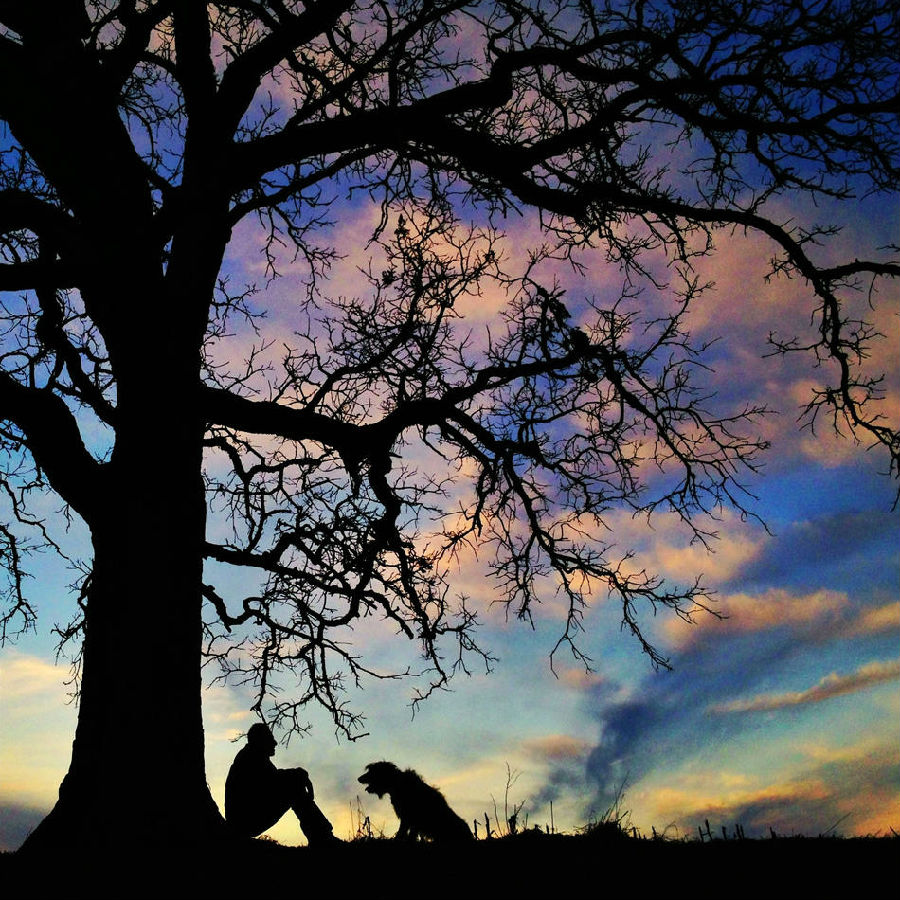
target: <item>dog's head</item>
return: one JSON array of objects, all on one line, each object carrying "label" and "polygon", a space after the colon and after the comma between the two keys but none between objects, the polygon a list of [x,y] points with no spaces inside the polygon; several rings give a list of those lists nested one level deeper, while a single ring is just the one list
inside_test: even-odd
[{"label": "dog's head", "polygon": [[392,788],[401,772],[397,766],[389,762],[382,761],[368,764],[364,773],[358,778],[358,782],[366,786],[366,792],[376,794],[380,798],[391,792]]}]

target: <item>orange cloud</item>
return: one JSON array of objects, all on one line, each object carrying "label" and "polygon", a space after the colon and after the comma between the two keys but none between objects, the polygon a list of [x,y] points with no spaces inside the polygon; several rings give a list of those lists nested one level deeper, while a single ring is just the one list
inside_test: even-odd
[{"label": "orange cloud", "polygon": [[585,690],[596,687],[603,683],[605,679],[599,674],[595,672],[589,672],[582,669],[567,669],[559,673],[559,680],[564,684],[578,690]]},{"label": "orange cloud", "polygon": [[754,790],[739,790],[718,794],[703,795],[690,790],[680,790],[676,788],[663,788],[654,792],[657,812],[663,819],[701,820],[706,817],[714,817],[727,821],[732,818],[729,810],[751,806],[774,806],[824,800],[830,795],[828,788],[820,779],[806,779],[783,784],[768,785]]},{"label": "orange cloud", "polygon": [[881,801],[875,804],[875,808],[859,808],[853,830],[854,834],[864,836],[886,836],[896,835],[900,818],[900,792],[887,786],[881,792],[884,796],[877,798]]},{"label": "orange cloud", "polygon": [[641,818],[648,821],[670,822],[690,834],[706,818],[715,826],[737,822],[765,833],[770,826],[782,833],[803,833],[838,826],[836,832],[849,835],[884,834],[897,827],[898,793],[893,783],[898,761],[896,744],[866,742],[853,746],[804,748],[812,767],[762,783],[750,776],[720,771],[706,771],[701,774],[684,773],[662,786],[647,785],[636,792],[642,806]]},{"label": "orange cloud", "polygon": [[716,610],[727,617],[720,620],[709,617],[698,619],[694,625],[688,626],[676,619],[665,622],[664,630],[669,641],[681,650],[712,633],[718,634],[755,632],[781,626],[826,625],[837,623],[850,602],[844,592],[821,590],[799,596],[782,589],[772,589],[760,595],[740,594],[727,595],[720,598]]},{"label": "orange cloud", "polygon": [[900,677],[900,659],[882,662],[876,661],[863,666],[855,672],[847,675],[831,673],[823,678],[813,687],[803,691],[788,692],[780,694],[765,694],[745,700],[739,700],[711,707],[712,712],[720,713],[770,711],[794,706],[820,702],[838,696],[863,690],[871,686]]},{"label": "orange cloud", "polygon": [[[733,577],[746,565],[757,557],[770,539],[762,528],[750,524],[733,511],[723,510],[715,519],[700,522],[700,526],[715,532],[707,547],[697,541],[689,528],[674,513],[657,513],[649,519],[622,511],[612,511],[604,520],[609,532],[595,531],[599,540],[612,538],[619,548],[638,551],[632,567],[638,571],[644,567],[681,583],[692,582],[699,573],[707,583],[721,583]],[[585,534],[592,534],[589,523],[584,523]]]},{"label": "orange cloud", "polygon": [[855,621],[851,625],[846,634],[853,636],[873,634],[900,628],[900,601],[862,610]]},{"label": "orange cloud", "polygon": [[524,748],[528,754],[543,761],[561,761],[582,759],[589,753],[593,746],[591,742],[567,735],[555,734],[527,740],[523,743]]}]

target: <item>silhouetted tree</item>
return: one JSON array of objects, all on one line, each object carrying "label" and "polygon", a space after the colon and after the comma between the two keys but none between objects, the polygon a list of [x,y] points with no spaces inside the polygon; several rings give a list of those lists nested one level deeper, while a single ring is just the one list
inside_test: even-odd
[{"label": "silhouetted tree", "polygon": [[[127,791],[141,837],[216,834],[222,822],[205,783],[200,697],[203,652],[258,686],[261,704],[280,670],[293,671],[296,696],[276,702],[269,716],[293,724],[303,703],[322,702],[348,732],[358,724],[340,693],[341,680],[365,671],[346,642],[348,625],[375,614],[418,643],[437,686],[478,651],[472,632],[476,613],[451,591],[448,564],[468,544],[486,545],[504,600],[527,619],[543,585],[559,586],[568,601],[567,646],[578,628],[583,592],[593,585],[619,597],[624,621],[657,664],[665,662],[640,633],[637,607],[645,602],[689,616],[706,597],[698,585],[677,591],[597,538],[610,509],[673,510],[703,536],[702,513],[742,501],[740,479],[764,444],[743,432],[756,407],[720,412],[690,382],[705,348],[690,345],[682,320],[697,290],[691,260],[710,252],[719,227],[761,232],[773,241],[778,269],[813,287],[819,336],[807,349],[832,365],[807,413],[825,410],[857,437],[883,446],[897,475],[898,436],[876,416],[877,383],[859,374],[871,330],[844,313],[844,292],[900,270],[892,261],[817,262],[819,232],[773,218],[774,201],[785,195],[851,199],[853,189],[891,191],[897,187],[897,12],[895,2],[559,0],[552,2],[189,0],[1,0],[0,16],[0,290],[4,291],[0,401],[8,515],[0,534],[9,575],[4,639],[33,621],[20,567],[27,527],[53,542],[29,501],[50,490],[88,526],[94,549],[75,620],[62,635],[81,640],[80,709],[71,765],[55,809],[31,839],[35,845],[113,839]],[[233,292],[222,260],[235,228],[258,228],[273,278],[285,246],[309,267],[309,290],[297,300],[297,333],[279,361],[262,341],[243,361],[228,358],[230,330],[263,312],[268,281]],[[492,222],[525,206],[538,209],[548,244],[531,258],[577,259],[580,246],[602,246],[624,274],[622,302],[590,303],[575,316],[558,288],[505,263]],[[368,296],[327,300],[326,275],[341,247],[328,247],[329,203],[345,195],[373,197],[383,210]],[[204,582],[204,561],[257,570],[266,580],[257,597],[233,597],[226,581]],[[486,332],[466,324],[465,301],[501,289],[509,302]],[[640,280],[677,298],[672,315],[638,320]],[[663,252],[679,276],[660,285],[646,253]],[[649,489],[640,463],[649,457],[665,472]],[[122,677],[146,654],[141,677]]]}]

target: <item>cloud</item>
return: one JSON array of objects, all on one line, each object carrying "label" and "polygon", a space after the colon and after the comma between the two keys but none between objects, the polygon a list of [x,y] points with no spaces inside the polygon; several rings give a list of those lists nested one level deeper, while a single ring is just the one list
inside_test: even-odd
[{"label": "cloud", "polygon": [[60,693],[63,682],[67,680],[68,674],[65,670],[40,658],[13,651],[4,660],[0,661],[0,681],[4,703],[15,702],[37,697],[47,693]]},{"label": "cloud", "polygon": [[900,629],[900,600],[879,606],[866,608],[860,611],[854,622],[852,622],[846,632],[847,636],[860,636],[880,633],[887,631]]},{"label": "cloud", "polygon": [[8,650],[0,662],[0,812],[0,843],[10,849],[16,848],[55,802],[59,785],[66,772],[70,760],[72,735],[75,729],[76,706],[65,702],[70,689],[65,685],[68,669],[16,650]]},{"label": "cloud", "polygon": [[593,745],[588,741],[567,735],[555,734],[526,740],[523,745],[524,750],[535,759],[542,761],[554,761],[584,760]]},{"label": "cloud", "polygon": [[202,694],[205,735],[207,744],[222,743],[228,744],[243,735],[256,720],[250,709],[254,700],[251,690],[246,686],[241,686],[214,684],[205,687]]},{"label": "cloud", "polygon": [[[598,739],[586,762],[587,779],[595,791],[591,806],[602,809],[613,801],[617,789],[626,780],[634,786],[646,778],[657,778],[690,760],[716,759],[720,747],[739,753],[749,740],[770,742],[771,746],[760,745],[758,759],[777,752],[774,745],[782,736],[774,724],[763,733],[748,734],[747,717],[709,713],[741,710],[742,697],[755,692],[761,709],[768,705],[804,704],[861,689],[898,676],[897,663],[863,665],[852,676],[829,676],[809,690],[793,695],[770,688],[794,668],[807,666],[825,640],[843,636],[847,623],[867,620],[865,614],[855,610],[844,593],[824,590],[801,595],[779,590],[756,596],[748,594],[725,597],[722,606],[733,618],[720,622],[709,619],[678,636],[674,671],[649,676],[611,703],[612,692],[598,693],[588,703],[599,724]],[[870,617],[879,624],[889,616],[881,612]]]},{"label": "cloud", "polygon": [[559,680],[564,684],[577,690],[584,690],[595,689],[605,683],[606,679],[598,673],[585,671],[584,669],[565,669],[559,673]]},{"label": "cloud", "polygon": [[662,626],[666,638],[674,648],[684,651],[713,637],[750,633],[785,627],[810,631],[825,629],[830,633],[849,607],[849,599],[845,593],[823,589],[806,594],[798,594],[782,589],[772,589],[758,594],[739,593],[717,598],[716,611],[726,617],[722,619],[710,617],[698,618],[692,626],[671,618]]},{"label": "cloud", "polygon": [[[834,377],[834,369],[823,367],[812,353],[800,352],[768,357],[770,333],[785,342],[797,336],[799,345],[813,346],[820,339],[813,311],[820,305],[809,287],[796,279],[777,277],[766,280],[775,246],[759,233],[730,233],[722,228],[715,234],[716,250],[710,257],[696,261],[699,280],[713,282],[714,288],[694,300],[686,323],[696,340],[721,339],[703,359],[711,366],[705,382],[717,392],[716,407],[754,402],[781,414],[767,417],[757,426],[774,447],[765,459],[770,468],[778,470],[811,460],[829,467],[859,456],[860,448],[850,436],[838,437],[826,418],[819,418],[815,435],[798,427],[797,417],[813,397],[813,390]],[[900,413],[900,380],[895,351],[900,337],[898,310],[898,286],[889,279],[880,279],[871,295],[864,283],[860,291],[842,291],[843,314],[846,322],[870,321],[874,335],[861,360],[861,379],[887,377],[878,385],[885,396],[868,410],[870,414],[880,412],[885,422],[896,422]],[[858,256],[871,257],[873,247],[888,244],[896,230],[896,212],[874,200],[832,208],[824,214],[836,222],[859,215],[838,238],[815,250],[818,256],[832,264]],[[795,219],[799,210],[786,207],[770,210],[776,219]],[[823,211],[815,210],[810,216],[820,220]]]},{"label": "cloud", "polygon": [[757,556],[767,541],[764,537],[751,535],[750,531],[743,522],[742,533],[722,534],[712,545],[712,553],[700,543],[681,545],[671,544],[664,540],[659,541],[654,552],[659,570],[681,582],[689,582],[702,572],[706,581],[719,584],[732,578]]},{"label": "cloud", "polygon": [[707,795],[674,788],[665,788],[658,791],[655,796],[657,810],[663,821],[678,820],[686,823],[710,821],[713,826],[739,824],[759,827],[783,819],[786,810],[795,810],[801,808],[818,810],[830,796],[828,789],[820,780],[800,780],[783,784],[772,784],[750,791],[734,791],[730,793]]},{"label": "cloud", "polygon": [[[521,746],[529,760],[547,766],[528,798],[524,808],[533,813],[546,812],[549,805],[568,801],[574,797],[584,797],[590,788],[585,772],[585,763],[592,748],[591,742],[566,735],[549,735],[545,737],[526,740]],[[579,812],[573,810],[570,814],[579,817]]]},{"label": "cloud", "polygon": [[730,830],[736,824],[741,824],[748,836],[769,835],[769,828],[782,835],[831,833],[863,835],[886,831],[897,824],[900,804],[900,760],[896,746],[885,744],[875,745],[867,743],[848,748],[813,748],[795,773],[760,781],[741,776],[731,779],[727,773],[713,772],[697,778],[672,778],[674,783],[645,791],[646,813],[660,822],[674,823],[688,834],[707,819],[715,830],[724,825]]},{"label": "cloud", "polygon": [[711,707],[710,712],[723,713],[769,711],[794,706],[821,702],[834,697],[863,690],[871,686],[900,677],[900,659],[896,660],[871,662],[861,667],[855,672],[845,675],[831,673],[823,678],[813,687],[803,691],[788,692],[777,694],[764,694],[749,699],[737,700]]},{"label": "cloud", "polygon": [[637,551],[633,567],[637,571],[644,568],[679,583],[693,582],[699,574],[705,583],[719,585],[731,581],[764,552],[771,539],[762,528],[751,524],[733,511],[723,510],[713,519],[705,519],[697,524],[715,534],[708,547],[697,541],[693,532],[673,513],[656,513],[648,520],[643,516],[635,516],[623,511],[609,513],[603,518],[609,531],[596,533],[597,538],[613,539],[618,547]]}]

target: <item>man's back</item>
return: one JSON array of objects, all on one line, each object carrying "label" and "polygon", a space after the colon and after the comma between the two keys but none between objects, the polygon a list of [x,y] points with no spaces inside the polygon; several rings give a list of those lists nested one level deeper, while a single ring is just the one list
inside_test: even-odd
[{"label": "man's back", "polygon": [[229,824],[244,834],[254,836],[270,828],[286,810],[273,804],[271,799],[276,793],[278,771],[267,754],[258,747],[248,744],[238,752],[228,773],[225,786],[225,816]]}]

